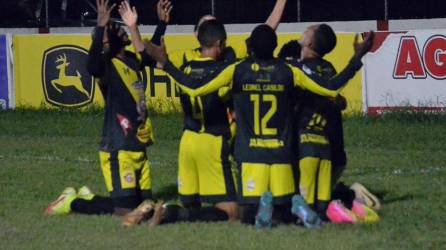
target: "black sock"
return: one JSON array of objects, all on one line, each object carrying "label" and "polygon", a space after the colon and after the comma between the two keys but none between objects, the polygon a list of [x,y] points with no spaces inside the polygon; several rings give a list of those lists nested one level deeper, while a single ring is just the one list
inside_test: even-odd
[{"label": "black sock", "polygon": [[241,218],[240,218],[242,223],[247,224],[254,225],[255,223],[255,217],[257,213],[258,207],[259,206],[253,205],[244,205],[242,206],[241,207]]},{"label": "black sock", "polygon": [[167,205],[166,208],[166,212],[161,222],[162,224],[166,224],[178,222],[184,222],[189,221],[189,209],[183,207],[178,205]]},{"label": "black sock", "polygon": [[189,221],[192,222],[208,222],[223,221],[227,221],[228,219],[228,215],[224,211],[219,209],[215,207],[204,207],[200,208],[196,208],[190,209],[189,214]]},{"label": "black sock", "polygon": [[326,215],[326,211],[328,207],[329,201],[325,201],[319,200],[316,202],[315,211],[319,217],[320,218],[324,221],[329,221],[328,217]]},{"label": "black sock", "polygon": [[276,224],[282,223],[289,224],[293,223],[296,221],[296,217],[291,213],[291,204],[289,203],[287,204],[276,205],[274,206],[273,215],[273,220],[275,223]]},{"label": "black sock", "polygon": [[71,208],[73,212],[92,215],[111,214],[115,213],[114,212],[114,207],[112,199],[108,197],[103,197],[95,195],[91,200],[88,200],[76,198],[71,204]]},{"label": "black sock", "polygon": [[166,208],[166,213],[162,221],[163,224],[179,222],[207,222],[224,221],[228,221],[228,215],[223,211],[217,208],[213,207],[209,207],[199,208],[201,207],[186,208],[176,205],[168,205]]},{"label": "black sock", "polygon": [[352,190],[347,186],[344,183],[340,182],[335,187],[332,194],[332,199],[335,200],[341,200],[345,206],[349,209],[351,209],[353,204],[353,200],[355,199],[355,192]]}]

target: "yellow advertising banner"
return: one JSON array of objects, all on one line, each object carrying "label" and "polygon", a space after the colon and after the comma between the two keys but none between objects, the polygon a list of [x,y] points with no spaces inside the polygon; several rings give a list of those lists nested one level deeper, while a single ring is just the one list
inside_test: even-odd
[{"label": "yellow advertising banner", "polygon": [[[14,59],[14,70],[16,107],[54,107],[79,108],[94,104],[102,106],[104,102],[100,92],[93,79],[86,69],[87,55],[91,40],[90,35],[17,35],[13,37]],[[179,109],[179,101],[174,84],[171,80],[162,70],[147,68],[143,74],[143,79],[147,84],[147,101],[155,110],[164,111],[175,109]],[[353,52],[353,45],[354,34],[337,34],[338,40],[335,50],[326,56],[327,60],[331,61],[339,72],[346,65]],[[361,75],[359,72],[349,83],[347,87],[342,91],[347,98],[350,111],[361,111]],[[168,52],[199,47],[195,37],[191,35],[172,34],[164,36]],[[228,38],[227,45],[243,46],[248,34],[231,34]],[[299,37],[298,33],[288,34],[279,34],[279,49],[285,42]]]}]

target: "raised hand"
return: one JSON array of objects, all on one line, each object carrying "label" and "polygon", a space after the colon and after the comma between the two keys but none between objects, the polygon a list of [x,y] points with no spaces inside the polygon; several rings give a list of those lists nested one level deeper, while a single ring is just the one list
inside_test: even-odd
[{"label": "raised hand", "polygon": [[157,12],[159,20],[164,22],[169,23],[170,19],[170,13],[173,7],[173,6],[169,0],[159,0],[157,4]]},{"label": "raised hand", "polygon": [[119,7],[119,12],[124,23],[130,28],[136,27],[137,23],[138,15],[135,7],[130,7],[130,5],[128,1],[122,1]]},{"label": "raised hand", "polygon": [[370,31],[366,36],[364,39],[365,40],[361,43],[358,42],[358,34],[355,35],[354,43],[353,43],[355,54],[356,57],[361,58],[370,50],[373,44],[374,40],[375,33],[372,31]]},{"label": "raised hand", "polygon": [[110,19],[110,15],[111,11],[115,8],[116,4],[111,5],[113,6],[108,6],[109,0],[96,0],[97,8],[97,14],[98,12],[97,21],[97,26],[104,27],[106,26]]}]

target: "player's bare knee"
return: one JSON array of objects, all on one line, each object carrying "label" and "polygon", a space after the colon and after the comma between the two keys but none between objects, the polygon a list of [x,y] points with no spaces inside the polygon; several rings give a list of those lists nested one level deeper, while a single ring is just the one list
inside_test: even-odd
[{"label": "player's bare knee", "polygon": [[228,216],[228,220],[231,221],[237,220],[239,216],[238,209],[238,204],[235,202],[222,202],[216,204],[215,207],[225,212]]}]

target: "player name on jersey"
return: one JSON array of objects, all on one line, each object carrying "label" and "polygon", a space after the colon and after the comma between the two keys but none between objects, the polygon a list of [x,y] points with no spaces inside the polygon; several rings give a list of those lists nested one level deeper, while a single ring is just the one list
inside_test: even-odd
[{"label": "player name on jersey", "polygon": [[280,92],[285,90],[285,89],[284,85],[278,84],[253,84],[249,83],[251,84],[243,84],[242,90],[245,91],[275,91]]}]

